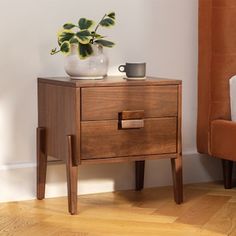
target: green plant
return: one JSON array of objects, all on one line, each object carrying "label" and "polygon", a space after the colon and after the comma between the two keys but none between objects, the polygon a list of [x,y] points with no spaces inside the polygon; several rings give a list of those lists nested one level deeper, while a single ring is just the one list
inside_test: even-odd
[{"label": "green plant", "polygon": [[108,28],[115,25],[115,12],[110,12],[112,13],[105,14],[95,27],[95,21],[84,18],[80,18],[77,25],[72,23],[67,23],[63,25],[63,29],[58,33],[58,41],[59,49],[55,48],[51,50],[51,55],[61,52],[66,55],[70,54],[72,44],[78,44],[78,54],[81,59],[84,59],[88,57],[93,54],[92,44],[96,44],[101,46],[110,48],[116,45],[112,42],[104,39],[106,37],[97,33],[99,27],[104,27]]}]

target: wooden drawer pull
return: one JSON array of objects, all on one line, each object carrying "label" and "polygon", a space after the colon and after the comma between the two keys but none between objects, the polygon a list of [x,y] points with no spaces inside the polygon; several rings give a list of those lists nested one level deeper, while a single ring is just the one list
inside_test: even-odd
[{"label": "wooden drawer pull", "polygon": [[124,120],[129,120],[140,119],[144,119],[144,110],[135,110],[133,111],[122,111],[121,114],[121,119]]},{"label": "wooden drawer pull", "polygon": [[119,128],[122,129],[139,129],[144,127],[144,110],[136,110],[132,111],[124,111],[119,114]]},{"label": "wooden drawer pull", "polygon": [[121,123],[121,129],[139,129],[144,127],[144,120],[142,119],[139,119],[135,120],[122,120]]}]

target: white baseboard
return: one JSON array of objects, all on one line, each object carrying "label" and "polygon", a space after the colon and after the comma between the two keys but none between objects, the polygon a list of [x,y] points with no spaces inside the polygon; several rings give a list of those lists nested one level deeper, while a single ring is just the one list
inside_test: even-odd
[{"label": "white baseboard", "polygon": [[[36,166],[36,162],[28,162],[26,163],[13,163],[2,165],[0,165],[0,170],[5,170],[20,169],[31,168],[35,168]],[[197,154],[197,151],[195,150],[188,150],[186,151],[185,151],[183,155],[185,156],[189,155],[193,155]]]},{"label": "white baseboard", "polygon": [[30,163],[16,163],[12,164],[0,165],[0,172],[1,170],[5,170],[20,169],[30,168],[34,168],[36,167],[36,163],[32,162],[28,162]]},{"label": "white baseboard", "polygon": [[[84,194],[115,191],[113,190],[134,189],[134,167],[133,163],[117,163],[115,164],[85,165],[79,166],[79,182],[78,186],[79,190],[79,194]],[[0,166],[0,202],[14,201],[35,199],[36,181],[36,163],[19,163],[17,164],[4,165]],[[184,183],[205,182],[222,179],[222,174],[220,160],[210,157],[203,156],[195,152],[188,151],[183,154],[183,167]],[[170,185],[172,184],[171,171],[169,160],[146,161],[145,178],[145,187],[150,187]],[[54,166],[49,166],[48,169],[46,191],[46,197],[51,197],[66,196],[67,194],[65,165],[56,165]]]}]

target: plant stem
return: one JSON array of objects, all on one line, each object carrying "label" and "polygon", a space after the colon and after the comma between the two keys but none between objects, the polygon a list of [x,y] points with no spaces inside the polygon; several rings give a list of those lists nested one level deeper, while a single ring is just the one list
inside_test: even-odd
[{"label": "plant stem", "polygon": [[93,34],[92,42],[93,42],[97,31],[100,25],[100,24],[102,21],[107,15],[106,13],[101,20],[99,22],[96,27],[94,31],[94,36]]},{"label": "plant stem", "polygon": [[49,54],[54,55],[60,52],[61,50],[60,49],[56,51],[51,51],[51,53]]}]

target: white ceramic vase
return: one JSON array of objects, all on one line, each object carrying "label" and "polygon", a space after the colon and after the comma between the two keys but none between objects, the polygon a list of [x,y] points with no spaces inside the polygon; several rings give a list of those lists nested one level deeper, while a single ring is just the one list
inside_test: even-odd
[{"label": "white ceramic vase", "polygon": [[103,47],[98,45],[92,45],[93,50],[93,54],[87,58],[83,60],[80,59],[78,53],[78,45],[74,44],[72,45],[71,46],[71,52],[65,59],[65,70],[66,72],[71,78],[76,79],[100,79],[104,78],[107,74],[108,68],[108,62],[109,64],[108,58],[103,52]]}]

